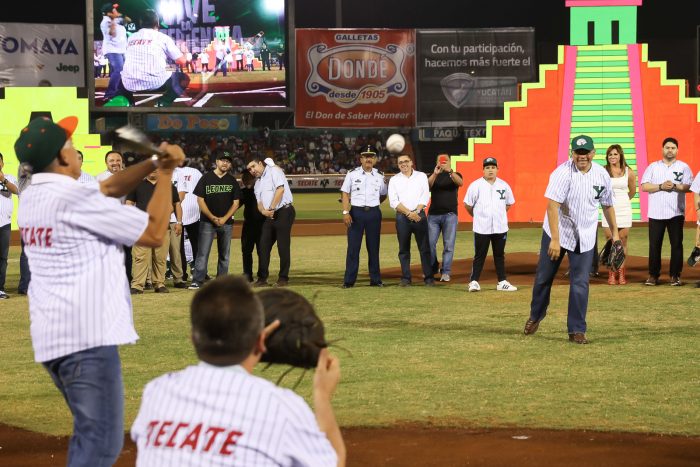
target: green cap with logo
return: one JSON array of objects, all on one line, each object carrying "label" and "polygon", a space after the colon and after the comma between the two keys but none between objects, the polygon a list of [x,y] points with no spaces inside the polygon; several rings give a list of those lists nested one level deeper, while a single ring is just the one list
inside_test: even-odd
[{"label": "green cap with logo", "polygon": [[21,130],[20,134],[14,145],[15,153],[21,164],[29,164],[32,168],[33,173],[41,172],[54,161],[63,146],[71,137],[78,125],[78,119],[74,116],[69,116],[56,123],[47,117],[37,117]]},{"label": "green cap with logo", "polygon": [[575,137],[571,141],[571,149],[575,151],[575,150],[584,149],[589,151],[594,150],[594,143],[591,137],[584,135],[580,135]]}]

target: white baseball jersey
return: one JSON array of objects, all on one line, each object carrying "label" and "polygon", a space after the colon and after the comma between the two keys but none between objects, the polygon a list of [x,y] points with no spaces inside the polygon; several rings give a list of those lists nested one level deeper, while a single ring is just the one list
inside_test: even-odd
[{"label": "white baseball jersey", "polygon": [[275,191],[278,187],[283,186],[284,190],[283,196],[275,210],[277,210],[288,204],[293,203],[293,197],[283,170],[280,167],[263,165],[265,166],[262,176],[256,182],[254,186],[254,191],[257,201],[262,203],[264,208],[269,208],[274,196]]},{"label": "white baseball jersey", "polygon": [[690,191],[697,194],[700,194],[700,170],[694,179],[690,187]]},{"label": "white baseball jersey", "polygon": [[139,412],[131,429],[131,436],[137,447],[137,466],[337,466],[337,455],[324,433],[320,431],[314,415],[305,401],[291,390],[280,388],[261,378],[251,375],[241,366],[217,367],[202,362],[181,371],[167,374],[149,382],[145,387]]},{"label": "white baseball jersey", "polygon": [[133,92],[160,88],[170,77],[172,72],[167,69],[167,58],[174,61],[183,55],[172,39],[168,36],[154,29],[142,28],[129,38],[125,56],[125,61],[121,76],[125,88]]},{"label": "white baseball jersey", "polygon": [[28,291],[31,324],[30,328],[36,361],[43,362],[93,347],[131,343],[138,339],[133,323],[129,286],[124,270],[124,257],[122,245],[133,245],[147,228],[148,215],[134,207],[121,205],[117,199],[105,197],[95,186],[82,185],[71,177],[50,173],[33,174],[31,185],[20,196],[18,223],[32,275]]},{"label": "white baseball jersey", "polygon": [[379,206],[381,196],[386,196],[388,192],[387,185],[383,174],[374,168],[368,174],[361,166],[347,173],[340,191],[350,195],[351,205],[361,207],[368,206],[372,207]]},{"label": "white baseball jersey", "polygon": [[464,199],[464,203],[473,207],[473,232],[486,235],[508,232],[508,223],[506,207],[514,204],[515,200],[512,190],[508,183],[497,177],[492,185],[482,177],[470,184]]},{"label": "white baseball jersey", "polygon": [[414,210],[419,205],[427,206],[430,198],[429,182],[425,173],[413,169],[412,174],[408,177],[402,173],[398,173],[391,177],[388,186],[388,196],[391,208],[396,209],[400,203],[409,210]]},{"label": "white baseball jersey", "polygon": [[[590,251],[595,245],[598,220],[598,206],[613,206],[614,202],[610,176],[602,166],[593,162],[591,168],[587,173],[581,173],[571,159],[556,168],[551,176],[545,193],[545,197],[561,204],[559,211],[559,227],[560,247],[572,251],[580,244],[580,252]],[[548,214],[545,215],[543,227],[548,236],[552,235],[549,227]]]},{"label": "white baseball jersey", "polygon": [[96,184],[97,182],[96,178],[90,174],[87,173],[83,171],[82,170],[79,179],[78,177],[78,182],[85,185]]},{"label": "white baseball jersey", "polygon": [[115,29],[115,36],[111,36],[109,33],[110,26],[113,21],[109,16],[103,16],[100,27],[103,36],[102,49],[102,54],[105,55],[109,53],[124,54],[127,47],[127,36],[125,27],[117,22]]},{"label": "white baseball jersey", "polygon": [[[14,202],[12,198],[12,194],[4,184],[0,184],[0,228],[10,224],[14,206]],[[18,186],[17,179],[11,175],[5,174],[5,179],[16,186]]]},{"label": "white baseball jersey", "polygon": [[113,175],[109,170],[106,170],[95,176],[95,178],[97,182],[101,182],[107,179]]},{"label": "white baseball jersey", "polygon": [[[668,167],[661,159],[649,165],[644,172],[641,183],[651,183],[656,185],[661,184],[669,180],[675,184],[691,184],[693,177],[692,172],[688,165],[682,161],[676,160]],[[685,193],[662,191],[652,193],[648,193],[648,217],[656,220],[669,219],[679,216],[685,215]]]},{"label": "white baseball jersey", "polygon": [[177,184],[177,188],[178,192],[186,192],[185,196],[181,204],[183,212],[182,220],[184,225],[188,225],[197,222],[200,217],[200,210],[197,200],[197,196],[192,193],[202,176],[201,172],[195,168],[189,167],[182,167],[179,171],[179,178]]}]

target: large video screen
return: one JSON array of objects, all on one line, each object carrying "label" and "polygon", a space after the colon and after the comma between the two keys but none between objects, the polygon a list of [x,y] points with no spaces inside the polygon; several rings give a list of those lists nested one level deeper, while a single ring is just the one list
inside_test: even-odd
[{"label": "large video screen", "polygon": [[110,3],[99,0],[88,0],[93,5],[88,20],[88,53],[93,53],[93,110],[108,111],[153,110],[158,107],[167,107],[178,111],[199,110],[207,112],[230,108],[275,110],[288,107],[287,68],[287,37],[285,0],[126,0]]}]

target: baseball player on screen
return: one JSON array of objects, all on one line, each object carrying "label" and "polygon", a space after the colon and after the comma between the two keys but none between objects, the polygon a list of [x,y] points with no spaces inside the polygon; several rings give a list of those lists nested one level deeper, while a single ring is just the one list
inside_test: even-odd
[{"label": "baseball player on screen", "polygon": [[144,389],[140,409],[131,430],[131,436],[137,446],[137,466],[345,466],[345,447],[330,400],[340,379],[339,361],[322,348],[313,379],[314,412],[299,395],[251,374],[266,350],[265,340],[280,324],[279,319],[264,327],[265,317],[260,299],[252,290],[245,277],[222,276],[204,285],[195,295],[190,306],[191,339],[200,362],[180,371],[166,374],[148,383]]},{"label": "baseball player on screen", "polygon": [[[163,242],[169,219],[172,169],[185,157],[179,146],[163,144],[160,149],[168,154],[159,160],[149,159],[110,177],[99,184],[81,185],[77,180],[80,175],[80,163],[71,138],[78,124],[77,117],[68,117],[56,123],[45,117],[32,120],[21,132],[14,146],[19,161],[33,171],[31,185],[24,190],[19,202],[18,223],[32,275],[29,290],[30,333],[36,361],[45,367],[71,410],[74,430],[69,444],[68,466],[112,466],[123,446],[123,414],[124,396],[118,345],[136,342],[138,338],[134,328],[129,290],[124,269],[123,245],[158,246]],[[118,198],[129,193],[155,166],[159,165],[161,179],[146,212],[121,204]]]}]

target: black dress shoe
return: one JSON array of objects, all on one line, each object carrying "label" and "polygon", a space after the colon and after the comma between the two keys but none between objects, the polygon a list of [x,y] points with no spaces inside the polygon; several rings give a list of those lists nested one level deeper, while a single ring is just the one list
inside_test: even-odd
[{"label": "black dress shoe", "polygon": [[253,287],[265,287],[269,286],[269,284],[266,280],[262,279],[258,279],[253,285]]},{"label": "black dress shoe", "polygon": [[402,279],[399,284],[400,287],[408,287],[412,285],[410,281]]},{"label": "black dress shoe", "polygon": [[143,294],[143,291],[139,289],[134,288],[130,288],[130,294],[133,295]]},{"label": "black dress shoe", "polygon": [[384,287],[384,283],[381,281],[377,282],[371,282],[370,285],[372,287]]},{"label": "black dress shoe", "polygon": [[184,289],[188,287],[188,285],[184,282],[179,282],[174,284],[174,287],[180,289]]},{"label": "black dress shoe", "polygon": [[342,286],[343,289],[346,289],[354,287],[354,284],[344,283]]}]

